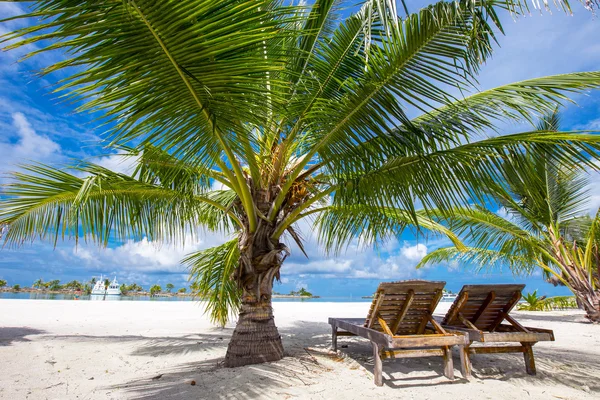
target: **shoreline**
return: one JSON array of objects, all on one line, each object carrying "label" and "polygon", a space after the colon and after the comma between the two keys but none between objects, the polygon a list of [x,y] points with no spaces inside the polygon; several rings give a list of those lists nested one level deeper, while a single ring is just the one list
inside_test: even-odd
[{"label": "shoreline", "polygon": [[[25,293],[48,294],[75,295],[77,291],[72,289],[51,290],[47,290],[31,288],[22,288],[18,290],[14,290],[13,288],[0,288],[0,293]],[[119,296],[130,296],[132,297],[137,296],[160,297],[195,297],[195,295],[191,293],[181,293],[177,292],[169,293],[161,293],[153,295],[146,291],[140,292],[128,292]],[[272,298],[293,299],[317,299],[322,297],[314,295],[310,296],[284,295],[273,295]],[[82,295],[88,296],[92,294],[79,293]],[[102,296],[101,294],[96,296]]]}]

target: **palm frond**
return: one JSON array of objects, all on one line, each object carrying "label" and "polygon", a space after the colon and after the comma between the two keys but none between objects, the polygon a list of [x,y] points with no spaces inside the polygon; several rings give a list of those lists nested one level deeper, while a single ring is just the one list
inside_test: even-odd
[{"label": "palm frond", "polygon": [[89,175],[85,178],[44,165],[33,165],[23,166],[24,172],[14,172],[12,182],[2,186],[5,197],[0,201],[0,224],[5,223],[11,226],[5,237],[6,242],[18,245],[26,241],[32,241],[35,237],[50,238],[55,242],[59,239],[86,237],[105,246],[111,236],[121,240],[146,237],[151,240],[166,242],[182,242],[188,234],[195,235],[197,227],[201,226],[214,231],[219,230],[230,231],[239,220],[229,209],[236,196],[232,191],[213,191],[201,195],[140,181],[127,175],[116,173],[95,164],[81,164],[74,170]]},{"label": "palm frond", "polygon": [[[521,154],[527,153],[536,159],[548,157],[548,148],[554,148],[553,156],[556,163],[566,163],[576,168],[593,167],[588,158],[597,158],[600,147],[600,136],[573,132],[541,132],[536,131],[495,137],[457,146],[449,149],[414,155],[410,153],[390,159],[375,169],[357,168],[346,172],[346,177],[338,173],[332,179],[338,184],[334,199],[337,204],[353,204],[357,203],[387,205],[392,204],[413,213],[415,199],[420,200],[426,209],[449,210],[456,206],[478,200],[484,205],[487,193],[504,191],[502,183],[506,178],[503,164],[518,160]],[[580,165],[574,164],[575,159]]]},{"label": "palm frond", "polygon": [[531,273],[536,267],[528,255],[524,256],[519,254],[475,247],[468,247],[461,251],[455,247],[446,247],[437,249],[429,253],[418,263],[417,268],[421,268],[430,265],[449,263],[456,263],[467,268],[472,268],[477,271],[486,270],[484,271],[498,270],[507,267],[516,275],[526,275]]},{"label": "palm frond", "polygon": [[235,239],[215,247],[191,254],[181,262],[190,269],[190,278],[192,290],[195,296],[206,301],[206,312],[213,323],[224,326],[232,315],[238,311],[241,304],[241,291],[233,277],[233,273],[238,266],[240,257],[237,240]]},{"label": "palm frond", "polygon": [[[260,106],[267,93],[274,105],[283,104],[278,95],[283,83],[271,80],[267,88],[267,76],[284,68],[287,59],[277,52],[277,44],[284,36],[296,34],[282,28],[291,9],[269,0],[254,1],[222,0],[163,2],[148,0],[113,1],[109,2],[52,0],[32,2],[33,11],[18,18],[36,18],[41,23],[20,29],[3,37],[3,42],[16,41],[5,48],[9,49],[39,43],[46,47],[27,55],[32,56],[47,51],[62,50],[67,58],[44,68],[42,75],[64,70],[68,75],[55,90],[64,94],[67,100],[81,103],[81,110],[102,113],[110,130],[110,136],[114,142],[123,142],[138,138],[167,150],[179,157],[210,165],[230,148],[244,154],[238,143],[228,132],[246,131],[242,121],[263,125],[268,117]],[[233,154],[229,154],[230,162],[234,163]]]},{"label": "palm frond", "polygon": [[[367,205],[356,204],[343,206],[328,206],[320,209],[315,225],[319,234],[319,240],[327,250],[336,253],[341,251],[354,240],[366,246],[378,245],[393,237],[397,237],[406,229],[416,225],[410,213],[403,210],[391,207],[375,207]],[[443,225],[430,218],[423,212],[418,212],[417,217],[417,226],[434,234],[445,236],[459,249],[465,247],[455,234]]]}]

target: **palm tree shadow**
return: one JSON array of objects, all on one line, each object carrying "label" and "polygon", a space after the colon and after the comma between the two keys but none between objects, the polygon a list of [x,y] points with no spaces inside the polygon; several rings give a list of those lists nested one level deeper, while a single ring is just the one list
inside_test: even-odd
[{"label": "palm tree shadow", "polygon": [[[169,369],[161,370],[159,375],[144,377],[104,388],[110,391],[118,390],[123,392],[127,398],[142,400],[157,399],[177,399],[200,398],[223,399],[250,399],[266,395],[275,398],[284,398],[292,396],[287,390],[315,384],[317,377],[329,369],[325,366],[319,363],[311,353],[298,344],[305,338],[303,334],[299,339],[297,328],[280,329],[286,348],[285,358],[277,362],[253,365],[236,368],[225,368],[223,365],[226,348],[232,329],[221,330],[219,335],[194,335],[192,344],[177,338],[156,338],[134,350],[131,355],[156,356],[171,352],[178,353],[185,352],[187,348],[195,348],[199,346],[210,347],[214,350],[218,350],[221,356],[194,362],[183,363]],[[320,344],[325,341],[317,336],[314,342]]]},{"label": "palm tree shadow", "polygon": [[[374,369],[370,342],[360,338],[338,338],[339,352],[335,353],[331,351],[330,325],[323,323],[300,321],[294,325],[280,329],[287,355],[278,362],[246,366],[232,369],[223,367],[226,346],[232,333],[231,329],[217,330],[213,333],[176,337],[144,338],[145,342],[132,351],[130,355],[159,357],[167,354],[176,355],[208,349],[214,350],[208,358],[200,361],[184,363],[159,371],[160,375],[141,377],[104,388],[111,391],[122,391],[127,398],[146,400],[150,399],[227,398],[250,399],[262,396],[277,398],[287,398],[302,393],[308,393],[307,388],[317,383],[320,375],[326,374],[334,368],[333,363],[349,370],[365,369],[370,375]],[[540,348],[535,350],[539,376],[533,377],[526,374],[522,356],[509,354],[479,355],[473,358],[473,373],[475,378],[480,380],[525,381],[527,385],[544,385],[548,380],[571,387],[582,387],[585,383],[591,391],[600,391],[600,383],[595,384],[600,362],[594,355],[550,348]],[[442,361],[436,357],[384,361],[384,384],[391,388],[430,387],[435,385],[462,384],[468,382],[460,376],[458,355],[455,351],[454,358],[456,379],[451,381],[444,377]]]},{"label": "palm tree shadow", "polygon": [[[266,395],[275,398],[285,398],[300,389],[316,384],[319,376],[332,370],[332,363],[344,363],[342,367],[351,370],[364,368],[370,373],[374,367],[369,342],[356,339],[346,339],[352,347],[351,351],[336,353],[331,351],[330,325],[323,323],[317,323],[300,321],[294,326],[280,329],[286,351],[285,358],[277,362],[254,365],[230,369],[223,366],[226,345],[232,330],[224,330],[215,340],[212,335],[197,335],[191,340],[209,343],[213,340],[220,341],[222,348],[222,356],[195,362],[181,364],[170,369],[162,370],[160,375],[144,377],[115,385],[104,389],[123,391],[127,398],[143,400],[154,399],[172,399],[205,398],[224,399],[229,398],[250,399]],[[391,387],[427,386],[451,383],[443,377],[441,360],[436,367],[434,361],[430,362],[418,360],[401,360],[385,364],[384,369],[387,373],[386,384]],[[157,338],[149,343],[143,344],[130,354],[135,355],[159,355],[171,352],[180,353],[188,346],[194,347],[195,343],[188,343],[178,338],[169,340],[165,338]],[[427,371],[432,373],[426,376],[410,376],[414,371]],[[437,381],[441,375],[441,382]]]},{"label": "palm tree shadow", "polygon": [[15,342],[27,342],[32,341],[25,336],[34,335],[38,335],[46,333],[46,331],[27,327],[0,327],[0,346],[8,346]]}]

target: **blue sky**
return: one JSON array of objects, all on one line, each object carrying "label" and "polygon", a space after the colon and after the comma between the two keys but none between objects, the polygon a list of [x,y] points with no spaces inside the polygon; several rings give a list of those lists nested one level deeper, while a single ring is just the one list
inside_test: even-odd
[{"label": "blue sky", "polygon": [[[15,63],[24,50],[0,53],[0,175],[0,181],[6,181],[4,174],[31,160],[57,165],[73,159],[87,158],[113,169],[126,170],[128,165],[98,145],[102,130],[95,127],[89,116],[77,114],[70,105],[57,101],[49,91],[50,82],[33,76],[32,71],[59,59],[60,55],[47,55],[22,63]],[[282,284],[274,289],[284,293],[303,286],[322,296],[360,296],[372,293],[380,281],[417,278],[446,281],[449,290],[458,291],[463,283],[525,282],[529,291],[537,289],[543,294],[566,294],[565,288],[556,288],[544,282],[539,274],[524,278],[514,278],[508,270],[474,274],[461,265],[442,265],[417,271],[413,267],[426,253],[446,244],[443,240],[418,238],[408,232],[377,249],[351,247],[344,253],[335,257],[325,255],[308,225],[303,225],[300,230],[307,241],[308,260],[295,248],[282,269]],[[12,284],[30,285],[35,279],[88,280],[93,276],[116,274],[120,281],[144,285],[172,283],[179,287],[186,286],[187,272],[178,262],[186,253],[219,244],[225,240],[223,236],[208,234],[187,242],[185,247],[159,246],[146,240],[112,244],[106,249],[80,243],[78,247],[72,241],[60,242],[54,250],[52,243],[37,242],[15,249],[0,249],[0,277]],[[545,75],[600,69],[600,21],[575,4],[575,16],[568,16],[559,12],[538,14],[513,20],[509,14],[502,16],[507,36],[500,37],[500,45],[491,61],[481,69],[480,86],[484,89],[516,81]],[[568,129],[600,129],[600,91],[575,97],[578,104],[567,107],[563,114],[563,128]],[[590,210],[600,207],[600,177],[595,173],[590,176]],[[0,2],[0,19],[20,13],[20,6]],[[21,26],[23,22],[0,23],[0,35]],[[502,127],[504,133],[518,132],[523,126]]]}]

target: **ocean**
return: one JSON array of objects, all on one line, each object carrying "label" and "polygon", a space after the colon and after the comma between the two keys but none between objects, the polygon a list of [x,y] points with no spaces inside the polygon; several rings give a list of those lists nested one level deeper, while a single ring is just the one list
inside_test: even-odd
[{"label": "ocean", "polygon": [[[89,300],[96,301],[198,301],[192,297],[188,296],[157,297],[143,296],[113,296],[91,295],[82,295],[76,300],[89,301]],[[0,292],[0,299],[44,300],[75,300],[74,294],[57,294],[45,293],[23,292]],[[321,297],[319,298],[274,298],[273,302],[371,302],[373,299],[364,299],[360,297]]]}]

